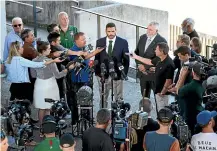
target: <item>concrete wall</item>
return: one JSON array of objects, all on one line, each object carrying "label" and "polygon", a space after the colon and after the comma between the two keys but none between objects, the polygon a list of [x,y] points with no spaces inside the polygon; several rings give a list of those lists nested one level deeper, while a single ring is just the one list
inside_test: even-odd
[{"label": "concrete wall", "polygon": [[[74,1],[36,1],[36,6],[42,7],[43,9],[43,11],[42,12],[37,14],[37,19],[39,24],[46,24],[57,23],[57,17],[59,12],[64,11],[68,13],[70,20],[70,24],[74,25],[74,12],[75,10],[69,7],[72,6],[77,6],[78,3]],[[9,5],[6,5],[6,10],[7,18],[12,18],[16,16],[22,17],[24,21],[28,23],[32,23],[33,21],[33,8],[31,7],[25,6],[18,4],[13,3],[9,3]],[[24,1],[22,2],[32,4],[32,1]]]},{"label": "concrete wall", "polygon": [[1,19],[0,17],[1,23],[1,28],[0,33],[1,37],[0,48],[1,53],[0,54],[0,59],[2,59],[3,58],[4,44],[6,33],[6,16],[5,5],[5,1],[0,1],[1,7],[0,6],[1,10]]},{"label": "concrete wall", "polygon": [[93,0],[85,1],[79,0],[79,7],[81,8],[88,9],[96,7],[108,5],[116,3],[116,2],[111,1],[107,0],[108,1],[102,0],[104,1],[100,0],[92,1]]},{"label": "concrete wall", "polygon": [[[96,8],[88,9],[91,11],[103,14],[112,17],[133,23],[140,25],[147,26],[149,22],[154,21],[155,21],[159,22],[160,26],[160,30],[159,31],[161,35],[168,39],[168,12],[157,10],[129,5],[123,4],[111,4],[113,5],[109,5]],[[80,31],[82,31],[87,34],[87,38],[89,44],[90,43],[94,46],[96,45],[97,35],[97,19],[96,15],[95,15],[80,11],[76,12],[76,24]],[[136,44],[136,29],[134,26],[123,23],[118,22],[113,20],[101,17],[101,22],[100,26],[101,30],[101,37],[102,37],[106,36],[105,31],[105,27],[108,22],[113,22],[116,24],[117,30],[117,35],[124,38],[128,41],[129,45],[129,49],[131,52],[135,50]],[[146,30],[140,28],[140,35],[145,34]],[[135,62],[131,59],[131,66],[135,66]]]}]

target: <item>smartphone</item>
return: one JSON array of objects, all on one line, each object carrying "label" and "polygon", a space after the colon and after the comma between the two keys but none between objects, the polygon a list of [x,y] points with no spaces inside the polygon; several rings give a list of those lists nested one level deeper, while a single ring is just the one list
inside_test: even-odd
[{"label": "smartphone", "polygon": [[97,49],[101,49],[104,48],[104,49],[108,46],[103,46],[101,47],[97,47]]},{"label": "smartphone", "polygon": [[125,53],[125,55],[133,56],[133,53]]}]

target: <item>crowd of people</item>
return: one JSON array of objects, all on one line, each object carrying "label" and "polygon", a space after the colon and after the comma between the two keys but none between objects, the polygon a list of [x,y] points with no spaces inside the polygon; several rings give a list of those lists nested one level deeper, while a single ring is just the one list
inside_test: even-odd
[{"label": "crowd of people", "polygon": [[[170,135],[170,127],[173,122],[174,116],[171,110],[165,107],[169,105],[169,94],[173,93],[180,108],[180,114],[185,120],[193,136],[187,150],[193,149],[202,151],[209,150],[217,150],[217,134],[215,134],[213,128],[215,125],[214,119],[217,115],[216,111],[211,112],[204,109],[202,105],[203,95],[206,89],[202,86],[201,71],[201,64],[195,63],[191,69],[185,64],[189,63],[189,58],[199,55],[202,51],[201,42],[199,36],[194,28],[194,20],[190,18],[185,19],[181,25],[184,34],[178,36],[177,44],[177,48],[174,52],[174,60],[169,55],[169,47],[165,38],[159,34],[159,24],[156,22],[151,22],[147,28],[147,33],[141,36],[134,53],[129,53],[128,41],[116,35],[116,25],[113,23],[108,23],[105,28],[106,33],[106,37],[101,38],[96,41],[96,50],[92,51],[87,50],[86,43],[85,33],[79,31],[76,27],[69,25],[68,13],[63,12],[58,13],[58,24],[53,23],[47,26],[48,36],[47,35],[48,42],[42,41],[35,38],[33,31],[29,29],[25,29],[21,18],[17,17],[12,19],[13,30],[7,36],[5,40],[4,59],[5,70],[7,75],[7,80],[11,82],[10,91],[11,94],[10,101],[27,99],[31,102],[33,107],[39,109],[38,116],[40,126],[45,139],[34,148],[35,151],[46,151],[50,150],[57,151],[61,150],[66,151],[74,151],[75,141],[72,135],[67,133],[61,136],[61,138],[55,138],[56,123],[54,117],[50,115],[50,109],[52,104],[45,102],[45,98],[49,98],[55,100],[59,100],[67,95],[67,103],[73,115],[72,121],[72,125],[76,124],[78,117],[76,92],[83,86],[93,87],[90,77],[91,76],[89,66],[90,58],[95,57],[98,63],[95,67],[95,73],[99,86],[99,92],[102,94],[99,103],[100,109],[97,113],[96,120],[96,125],[85,131],[82,137],[83,151],[115,151],[113,141],[105,129],[111,124],[111,112],[107,109],[108,105],[108,97],[113,81],[114,101],[122,104],[124,99],[123,92],[123,73],[127,75],[131,58],[135,59],[138,69],[138,76],[140,80],[141,96],[142,97],[141,104],[143,111],[149,114],[147,125],[140,130],[136,130],[138,141],[131,146],[131,150],[140,151],[144,150],[151,151],[167,150],[176,151],[180,151],[180,145],[178,140]],[[75,65],[65,66],[79,56],[83,56],[85,67],[78,72],[74,71]],[[156,101],[157,122],[151,116],[151,111],[153,108],[153,104],[150,100],[151,89],[153,90]],[[2,150],[6,150],[7,146],[7,138],[5,133],[1,130],[1,146]],[[66,93],[63,86],[64,82],[64,77],[69,75],[68,81],[70,83]],[[197,135],[195,129],[195,125],[199,125],[203,130]],[[63,54],[69,56],[69,61],[61,57]],[[102,74],[102,64],[104,64],[106,72]],[[119,150],[124,150],[126,146],[122,145]],[[110,70],[112,65],[114,66],[114,72]],[[123,66],[123,71],[119,69],[119,65]],[[178,71],[174,77],[176,68]]]}]

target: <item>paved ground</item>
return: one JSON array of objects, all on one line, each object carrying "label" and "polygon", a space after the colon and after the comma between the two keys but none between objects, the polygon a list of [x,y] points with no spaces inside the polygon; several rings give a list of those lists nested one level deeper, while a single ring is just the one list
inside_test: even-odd
[{"label": "paved ground", "polygon": [[[139,100],[141,100],[140,88],[139,83],[136,83],[135,79],[130,78],[128,81],[124,81],[124,101],[130,103],[132,111],[134,111],[138,109]],[[3,105],[4,106],[9,99],[10,95],[9,88],[10,84],[7,82],[5,78],[1,78],[1,105]],[[94,96],[94,117],[99,108],[99,98],[98,84],[95,77],[94,78],[94,90],[93,88]],[[41,29],[39,29],[38,32],[38,37],[40,37],[43,39],[41,40],[46,40],[47,33],[45,30]],[[76,150],[79,151],[81,150],[81,140],[78,138],[76,138],[77,141]],[[39,134],[37,130],[35,133],[35,140],[40,143],[40,139],[38,135]],[[156,113],[154,109],[152,112],[152,115],[155,119],[156,117]],[[71,132],[72,127],[70,127],[65,131],[70,132]],[[151,98],[151,99],[154,105],[154,98],[152,93]],[[173,99],[171,96],[170,101],[173,101]],[[30,147],[28,150],[32,150]],[[111,97],[108,99],[111,100]],[[10,29],[10,28],[11,27],[7,28]],[[154,108],[155,110],[155,105]]]}]

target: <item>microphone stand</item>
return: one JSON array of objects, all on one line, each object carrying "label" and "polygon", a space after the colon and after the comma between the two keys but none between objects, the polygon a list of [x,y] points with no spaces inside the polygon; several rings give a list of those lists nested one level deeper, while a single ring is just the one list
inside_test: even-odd
[{"label": "microphone stand", "polygon": [[103,75],[100,80],[102,89],[101,92],[101,108],[104,108],[104,92],[105,94],[104,90],[105,78]]}]

